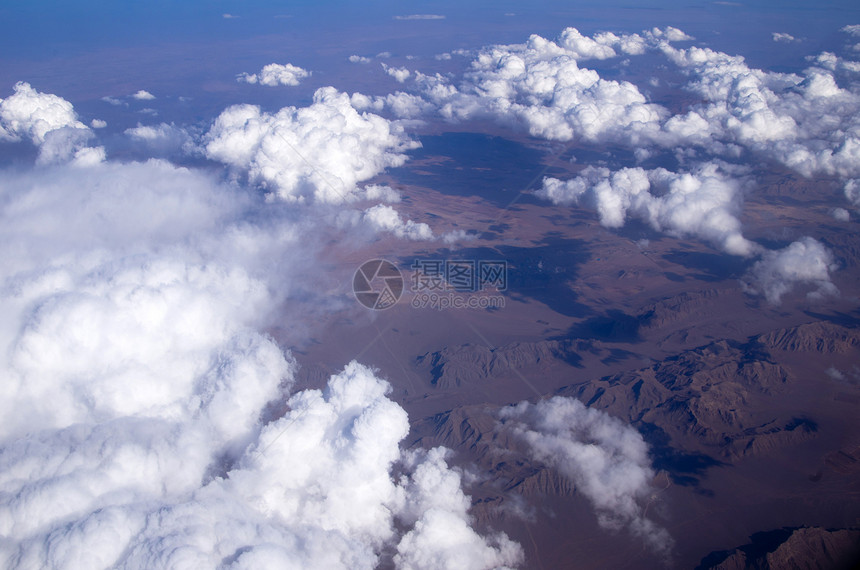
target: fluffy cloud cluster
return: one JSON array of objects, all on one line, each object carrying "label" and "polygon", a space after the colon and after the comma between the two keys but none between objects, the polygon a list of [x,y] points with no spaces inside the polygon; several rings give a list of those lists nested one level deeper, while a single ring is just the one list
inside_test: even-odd
[{"label": "fluffy cloud cluster", "polygon": [[612,228],[622,227],[629,217],[640,219],[656,230],[680,236],[697,236],[734,255],[748,256],[757,251],[757,246],[743,237],[738,217],[743,205],[744,186],[740,180],[724,172],[714,163],[705,163],[692,172],[676,173],[663,169],[626,168],[613,172],[606,168],[587,167],[578,177],[565,181],[545,177],[542,187],[536,194],[557,204],[565,205],[585,203],[598,211],[602,225]]},{"label": "fluffy cloud cluster", "polygon": [[412,240],[428,240],[433,239],[433,234],[429,226],[425,223],[417,223],[412,220],[408,220],[404,222],[399,213],[390,206],[382,204],[379,204],[368,209],[363,212],[363,220],[368,224],[376,231],[382,231],[391,233],[399,238],[404,238]]},{"label": "fluffy cloud cluster", "polygon": [[264,66],[258,74],[253,74],[243,73],[237,76],[237,81],[253,84],[259,84],[267,86],[296,86],[304,79],[310,76],[310,72],[300,67],[290,64],[279,64],[274,63]]},{"label": "fluffy cloud cluster", "polygon": [[[835,73],[860,71],[860,63],[822,53],[801,75],[779,73],[752,68],[740,57],[701,47],[675,48],[671,42],[693,39],[675,28],[620,35],[604,32],[587,37],[574,28],[567,28],[554,42],[533,34],[525,44],[490,46],[479,51],[461,81],[456,85],[447,77],[397,70],[400,79],[412,77],[419,101],[411,101],[406,112],[399,92],[390,102],[386,97],[358,103],[366,108],[402,107],[397,116],[414,116],[428,112],[427,103],[451,121],[483,117],[525,127],[531,135],[552,140],[578,140],[622,143],[643,151],[647,148],[670,149],[689,154],[695,149],[706,154],[733,159],[746,151],[777,160],[807,176],[818,172],[843,177],[860,177],[860,91],[839,86]],[[655,49],[691,79],[684,87],[702,99],[674,113],[652,102],[632,83],[604,79],[597,71],[581,66],[583,61],[639,54]],[[778,41],[788,40],[787,34],[774,34]],[[851,25],[842,30],[853,33]]]},{"label": "fluffy cloud cluster", "polygon": [[[313,222],[294,215],[286,204],[268,202],[252,190],[220,181],[213,175],[155,160],[142,163],[59,164],[16,173],[0,172],[0,312],[0,415],[0,566],[7,568],[260,568],[373,568],[383,561],[402,568],[494,568],[518,565],[523,551],[503,534],[475,532],[459,474],[447,465],[444,450],[405,452],[399,445],[409,430],[406,412],[386,396],[389,386],[369,369],[353,362],[332,378],[324,391],[310,390],[288,395],[297,365],[264,331],[276,320],[290,322],[302,313],[290,303],[290,291],[314,281],[309,272],[295,273],[295,266],[311,267]],[[345,152],[373,139],[383,147],[373,158],[404,142],[390,132],[382,119],[357,115],[344,95],[322,94],[309,114],[293,109],[281,118],[255,116],[275,133],[286,124],[302,134],[302,147]],[[21,87],[22,98],[38,100],[30,123],[14,123],[14,136],[51,136],[37,121],[59,116],[53,126],[76,121],[70,104]],[[131,129],[132,140],[155,140],[172,129],[165,125]],[[396,201],[398,194],[386,186],[369,186],[357,192],[364,197]],[[268,151],[270,143],[250,137],[250,153]],[[334,130],[345,123],[348,142],[339,147]],[[369,173],[352,163],[351,184]],[[6,109],[18,109],[22,101],[13,99]]]},{"label": "fluffy cloud cluster", "polygon": [[[421,112],[428,112],[427,103],[448,119],[457,120],[488,117],[504,122],[524,126],[532,135],[553,140],[585,139],[592,140],[637,139],[657,130],[668,112],[658,105],[648,103],[644,95],[632,83],[604,80],[596,71],[579,66],[578,62],[591,59],[603,59],[644,53],[647,48],[670,42],[693,39],[672,27],[663,30],[655,29],[639,34],[616,35],[607,31],[588,38],[574,28],[565,29],[555,42],[536,35],[523,44],[493,46],[480,50],[458,86],[442,75],[430,76],[405,69],[386,68],[401,83],[412,77],[422,102],[411,103],[411,115],[400,112],[397,116],[415,116]],[[379,98],[374,104],[391,106],[402,101],[402,94],[396,92],[394,100]]]},{"label": "fluffy cloud cluster", "polygon": [[400,166],[407,160],[403,152],[417,146],[404,135],[402,127],[374,114],[357,112],[350,104],[350,97],[331,88],[322,88],[315,93],[313,104],[303,108],[287,107],[274,114],[263,113],[257,106],[239,105],[228,108],[217,119],[205,138],[205,153],[211,158],[225,163],[247,174],[251,182],[264,186],[274,195],[286,201],[302,201],[311,200],[326,203],[340,203],[354,199],[358,183],[368,179],[389,167]]},{"label": "fluffy cloud cluster", "polygon": [[131,95],[132,98],[143,101],[149,101],[157,98],[151,93],[145,90],[139,90]]},{"label": "fluffy cloud cluster", "polygon": [[[407,414],[384,395],[389,387],[368,369],[352,362],[343,372],[333,377],[325,391],[310,390],[298,393],[289,400],[290,413],[265,427],[256,443],[224,477],[219,477],[195,492],[192,499],[164,507],[157,516],[149,517],[122,560],[121,567],[190,567],[375,568],[386,545],[397,550],[393,560],[398,568],[496,568],[518,563],[522,557],[521,550],[502,534],[483,539],[469,527],[468,498],[461,493],[459,476],[446,465],[442,449],[405,458],[398,444],[408,431]],[[396,480],[390,472],[400,459],[408,463],[408,474]],[[403,535],[396,525],[408,528]]]},{"label": "fluffy cloud cluster", "polygon": [[[716,163],[705,163],[692,172],[676,173],[661,169],[625,168],[614,172],[604,168],[586,167],[578,177],[564,181],[546,177],[537,195],[559,205],[583,204],[597,211],[602,225],[611,228],[622,227],[630,217],[644,221],[655,230],[678,236],[696,236],[733,255],[760,257],[742,283],[748,293],[764,295],[771,304],[779,304],[783,295],[798,285],[811,285],[816,288],[808,297],[815,299],[838,293],[829,275],[837,269],[830,251],[818,241],[805,237],[778,251],[769,251],[744,237],[740,220],[746,183],[741,178],[722,171]],[[846,188],[846,195],[850,198],[855,194],[855,185],[850,181]],[[843,221],[848,220],[848,212],[842,209],[833,216]]]},{"label": "fluffy cloud cluster", "polygon": [[604,34],[594,39],[584,37],[573,27],[562,32],[557,43],[533,34],[525,44],[488,47],[479,52],[458,89],[446,84],[438,78],[424,78],[424,94],[438,104],[444,116],[457,119],[489,116],[524,125],[532,135],[553,140],[634,138],[657,128],[667,112],[660,106],[648,103],[644,95],[631,83],[603,79],[596,71],[579,66],[578,61],[586,59],[603,59],[616,56],[618,50],[622,53],[641,53],[647,40],[641,36],[620,36]]},{"label": "fluffy cloud cluster", "polygon": [[353,93],[350,98],[351,106],[360,111],[370,111],[378,113],[386,110],[399,119],[406,119],[417,118],[423,115],[432,113],[436,107],[430,102],[420,96],[398,91],[384,96],[368,96],[361,93]]},{"label": "fluffy cloud cluster", "polygon": [[38,92],[27,83],[19,82],[14,87],[14,94],[4,99],[0,99],[0,140],[16,141],[25,138],[40,148],[40,162],[47,163],[73,160],[80,164],[91,164],[104,160],[104,150],[100,148],[92,148],[87,144],[93,132],[79,120],[71,103],[56,95]]},{"label": "fluffy cloud cluster", "polygon": [[772,32],[772,38],[774,42],[780,42],[789,43],[793,42],[798,41],[795,37],[790,34],[782,32]]},{"label": "fluffy cloud cluster", "polygon": [[194,147],[192,138],[186,130],[173,124],[161,123],[157,125],[139,125],[136,127],[127,129],[124,133],[137,142],[142,143],[152,150],[163,152],[180,151],[191,152]]},{"label": "fluffy cloud cluster", "polygon": [[389,66],[383,63],[382,62],[382,67],[385,72],[390,76],[400,83],[404,83],[411,75],[411,71],[405,68],[400,68]]},{"label": "fluffy cloud cluster", "polygon": [[724,152],[726,145],[737,145],[781,162],[807,176],[818,173],[850,177],[859,172],[860,134],[860,93],[839,87],[833,73],[835,66],[830,57],[819,58],[818,65],[806,69],[802,75],[776,73],[750,68],[741,56],[732,56],[705,48],[676,49],[665,44],[662,49],[670,60],[692,77],[688,87],[707,102],[692,107],[687,113],[675,116],[667,121],[664,130],[670,136],[660,143],[665,145],[696,144],[712,152]]},{"label": "fluffy cloud cluster", "polygon": [[533,404],[526,402],[501,410],[503,423],[526,442],[530,453],[534,458],[554,468],[573,482],[576,487],[595,507],[601,527],[616,530],[625,528],[640,538],[654,551],[667,556],[674,542],[667,532],[645,516],[645,507],[654,493],[651,483],[655,475],[650,466],[647,445],[636,430],[604,412],[586,407],[579,401],[571,398],[556,397]]},{"label": "fluffy cloud cluster", "polygon": [[837,269],[832,254],[824,245],[810,237],[805,237],[780,250],[765,252],[762,257],[753,267],[745,279],[745,285],[751,292],[763,294],[771,304],[778,305],[782,297],[798,284],[815,288],[806,295],[813,300],[830,295],[835,295],[839,292],[830,280],[830,273]]},{"label": "fluffy cloud cluster", "polygon": [[412,14],[410,15],[400,15],[394,16],[394,20],[416,21],[414,20],[441,20],[447,17],[443,15],[431,14]]}]

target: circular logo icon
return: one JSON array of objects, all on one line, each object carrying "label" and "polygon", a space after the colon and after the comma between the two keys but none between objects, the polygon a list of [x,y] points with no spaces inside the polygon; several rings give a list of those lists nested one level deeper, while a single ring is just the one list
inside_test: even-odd
[{"label": "circular logo icon", "polygon": [[356,299],[365,307],[375,310],[384,310],[396,304],[402,294],[404,285],[402,276],[398,268],[389,261],[377,259],[365,262],[356,270],[353,281],[353,289]]}]

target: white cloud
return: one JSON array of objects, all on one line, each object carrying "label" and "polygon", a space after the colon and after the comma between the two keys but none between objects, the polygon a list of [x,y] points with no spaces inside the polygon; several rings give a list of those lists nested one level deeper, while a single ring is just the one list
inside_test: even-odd
[{"label": "white cloud", "polygon": [[104,148],[89,148],[88,143],[93,135],[92,131],[79,120],[71,103],[56,95],[38,92],[26,83],[20,82],[15,85],[13,95],[5,99],[0,99],[0,140],[20,140],[25,137],[40,148],[39,161],[43,164],[72,161],[80,165],[91,165],[104,159]]},{"label": "white cloud", "polygon": [[179,151],[186,150],[190,151],[193,146],[192,138],[184,129],[173,124],[161,123],[157,125],[138,125],[137,127],[126,129],[125,134],[139,142],[143,143],[151,149],[163,152]]},{"label": "white cloud", "polygon": [[350,97],[350,101],[355,110],[378,112],[388,111],[400,119],[414,119],[434,112],[437,108],[431,103],[420,96],[398,91],[384,96],[368,96],[361,93],[353,93]]},{"label": "white cloud", "polygon": [[0,139],[19,140],[22,136],[27,138],[37,145],[41,145],[49,132],[67,128],[89,131],[87,127],[79,121],[71,103],[55,95],[38,92],[27,83],[19,82],[14,87],[14,94],[4,99],[0,99]]},{"label": "white cloud", "polygon": [[667,556],[674,543],[668,532],[646,517],[645,508],[655,490],[651,483],[655,475],[651,468],[647,445],[636,430],[604,412],[587,408],[577,400],[559,396],[533,404],[524,402],[500,411],[504,425],[525,441],[532,457],[554,468],[573,482],[576,488],[594,505],[600,526],[613,530],[626,529],[641,539],[654,551]]},{"label": "white cloud", "polygon": [[856,24],[852,25],[847,25],[841,28],[840,31],[847,33],[853,36],[860,37],[860,24]]},{"label": "white cloud", "polygon": [[[0,329],[0,415],[0,566],[6,568],[277,567],[374,568],[385,551],[408,567],[414,560],[465,561],[477,568],[512,566],[523,560],[520,548],[504,536],[475,534],[458,474],[446,465],[443,451],[405,453],[399,446],[409,429],[406,412],[385,396],[390,387],[370,370],[354,362],[332,378],[325,391],[308,390],[290,396],[284,416],[270,421],[268,403],[284,397],[292,382],[295,364],[264,331],[273,315],[297,328],[301,307],[289,303],[288,291],[309,276],[294,267],[309,267],[310,230],[319,220],[304,224],[245,189],[217,181],[216,176],[154,160],[144,163],[100,163],[84,169],[65,164],[23,173],[0,172],[0,308],[4,316]],[[389,195],[382,187],[365,190],[368,194]]]},{"label": "white cloud", "polygon": [[830,213],[833,218],[838,221],[842,222],[846,222],[850,221],[850,213],[843,208],[833,208]]},{"label": "white cloud", "polygon": [[[558,40],[558,44],[567,50],[567,54],[578,60],[585,59],[608,59],[616,56],[617,54],[611,46],[582,35],[576,28],[568,28],[563,31]],[[607,35],[606,37],[616,37]]]},{"label": "white cloud", "polygon": [[156,97],[151,93],[145,90],[140,90],[131,95],[131,97],[137,100],[154,100]]},{"label": "white cloud", "polygon": [[371,59],[367,57],[356,55],[351,55],[348,59],[350,62],[355,63],[367,64],[367,63],[371,62]]},{"label": "white cloud", "polygon": [[844,186],[844,195],[854,207],[860,207],[860,179],[851,179],[846,182]]},{"label": "white cloud", "polygon": [[790,34],[781,32],[772,32],[772,38],[774,42],[778,42],[789,43],[797,41],[795,37]]},{"label": "white cloud", "polygon": [[[374,568],[385,545],[396,546],[398,567],[446,568],[458,561],[468,562],[470,568],[490,568],[514,565],[523,559],[520,548],[503,535],[482,538],[469,527],[468,498],[460,491],[459,476],[445,464],[443,450],[404,456],[398,445],[408,432],[407,414],[385,396],[389,386],[364,367],[353,362],[331,379],[325,391],[308,390],[292,396],[287,416],[265,427],[256,443],[225,478],[215,480],[195,494],[193,501],[163,508],[160,516],[150,518],[123,562],[130,567],[214,567],[229,557],[233,568],[279,567]],[[405,461],[406,474],[397,481],[392,477],[394,465]],[[402,538],[394,523],[407,527]],[[424,565],[437,560],[447,566]]]},{"label": "white cloud", "polygon": [[363,190],[364,194],[363,199],[374,201],[379,201],[391,203],[396,203],[401,201],[401,194],[389,186],[385,185],[374,185],[366,185]]},{"label": "white cloud", "polygon": [[383,63],[381,64],[386,74],[392,77],[400,83],[404,83],[411,76],[411,72],[406,68],[400,68],[392,67]]},{"label": "white cloud", "polygon": [[764,253],[761,260],[756,263],[744,280],[744,284],[749,292],[763,294],[770,303],[775,305],[780,303],[782,297],[798,285],[806,285],[816,288],[807,295],[810,299],[815,300],[839,293],[830,279],[830,273],[838,269],[831,252],[821,243],[810,237],[804,237],[783,249]]},{"label": "white cloud", "polygon": [[287,107],[274,114],[263,113],[257,106],[239,105],[228,108],[217,119],[205,138],[205,151],[207,156],[246,172],[252,182],[262,184],[274,195],[286,201],[312,200],[328,203],[339,203],[353,199],[357,183],[368,179],[387,168],[403,165],[407,157],[402,152],[417,145],[404,135],[403,128],[369,112],[360,114],[351,106],[349,97],[331,88],[321,88],[315,94],[312,106],[301,108]]},{"label": "white cloud", "polygon": [[627,168],[613,172],[605,168],[587,167],[578,177],[565,181],[545,177],[542,188],[535,194],[556,204],[564,205],[584,203],[597,209],[602,225],[612,228],[622,227],[630,216],[640,219],[658,231],[664,231],[677,236],[695,236],[708,241],[730,254],[748,256],[757,251],[757,246],[743,237],[739,215],[742,209],[744,189],[743,183],[713,163],[706,163],[689,173],[674,173],[663,169],[647,170],[640,168]]},{"label": "white cloud", "polygon": [[633,83],[603,79],[596,71],[578,65],[581,60],[610,58],[620,54],[641,54],[648,48],[689,37],[676,29],[653,30],[642,35],[602,33],[588,38],[572,27],[563,31],[556,43],[533,34],[525,44],[491,46],[480,50],[457,88],[442,76],[431,77],[416,72],[416,81],[423,96],[435,104],[446,118],[457,120],[488,116],[505,123],[521,124],[534,136],[554,140],[617,140],[632,142],[651,138],[669,111],[649,102]]},{"label": "white cloud", "polygon": [[832,366],[825,370],[825,374],[830,378],[834,380],[843,380],[845,377],[841,371],[836,368]]},{"label": "white cloud", "polygon": [[304,79],[310,76],[310,72],[300,67],[289,64],[280,64],[272,63],[263,67],[259,74],[253,74],[243,73],[237,76],[237,81],[252,84],[258,83],[267,86],[276,86],[280,85],[289,86],[296,86]]},{"label": "white cloud", "polygon": [[107,126],[107,122],[103,120],[99,119],[95,118],[97,119],[92,119],[90,126],[95,129],[99,129],[104,128]]},{"label": "white cloud", "polygon": [[523,561],[521,548],[501,532],[486,538],[479,535],[470,527],[469,508],[469,498],[460,491],[460,475],[449,469],[445,461],[446,450],[437,447],[428,453],[425,460],[415,467],[406,489],[406,500],[401,518],[412,527],[399,542],[394,562],[399,569],[428,569],[473,568],[478,569],[505,568],[517,565]]},{"label": "white cloud", "polygon": [[404,222],[398,212],[391,207],[383,204],[379,204],[364,211],[362,217],[363,221],[368,224],[377,232],[387,232],[392,234],[399,238],[419,241],[424,240],[431,240],[434,236],[429,226],[425,223],[417,223],[412,220],[408,220]]}]

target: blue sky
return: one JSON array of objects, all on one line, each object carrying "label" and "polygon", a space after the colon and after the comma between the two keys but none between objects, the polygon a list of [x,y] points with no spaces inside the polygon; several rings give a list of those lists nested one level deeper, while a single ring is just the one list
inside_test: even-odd
[{"label": "blue sky", "polygon": [[[352,53],[371,54],[389,50],[395,55],[427,56],[459,48],[474,49],[486,44],[522,42],[532,32],[551,38],[570,25],[587,34],[602,30],[634,32],[655,26],[673,25],[696,37],[699,45],[706,44],[728,53],[742,53],[756,66],[791,66],[801,49],[808,53],[839,47],[839,27],[858,20],[859,11],[854,2],[639,2],[621,1],[557,2],[361,2],[169,2],[24,2],[16,0],[0,6],[0,75],[10,84],[21,79],[37,83],[45,89],[61,90],[74,101],[95,96],[95,88],[116,89],[129,80],[166,83],[193,88],[195,82],[220,79],[219,71],[228,76],[271,60],[290,59],[322,73],[331,70],[330,84],[349,89],[349,78],[338,86],[343,59]],[[803,46],[774,45],[769,34],[781,31],[806,38]],[[395,15],[432,14],[445,15],[443,20],[394,20]]]}]

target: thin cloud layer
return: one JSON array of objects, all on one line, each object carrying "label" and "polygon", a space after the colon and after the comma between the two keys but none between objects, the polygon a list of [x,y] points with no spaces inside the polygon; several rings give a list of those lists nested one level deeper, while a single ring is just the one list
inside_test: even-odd
[{"label": "thin cloud layer", "polygon": [[604,412],[587,408],[577,400],[560,396],[533,404],[523,402],[500,411],[503,423],[525,442],[531,455],[536,459],[556,469],[571,481],[575,486],[594,506],[601,526],[611,530],[625,529],[641,539],[656,553],[667,556],[672,548],[673,540],[667,531],[645,516],[645,507],[654,492],[651,482],[655,475],[650,466],[647,445],[636,430]]},{"label": "thin cloud layer", "polygon": [[237,76],[237,81],[252,84],[259,84],[267,86],[298,86],[302,80],[310,76],[310,72],[300,67],[288,63],[282,64],[273,63],[264,66],[258,74],[253,74],[243,73]]},{"label": "thin cloud layer", "polygon": [[443,15],[433,14],[411,14],[409,15],[402,15],[394,16],[394,20],[416,21],[414,20],[441,20],[447,17]]},{"label": "thin cloud layer", "polygon": [[374,114],[357,112],[350,104],[349,96],[330,88],[322,88],[315,93],[313,105],[302,108],[287,107],[274,114],[263,113],[258,106],[239,105],[228,108],[215,121],[205,138],[205,152],[208,157],[229,165],[247,174],[250,182],[264,186],[274,196],[286,201],[315,201],[325,203],[341,203],[353,200],[359,184],[388,168],[402,165],[407,160],[404,151],[418,146],[405,135],[402,127]]}]

